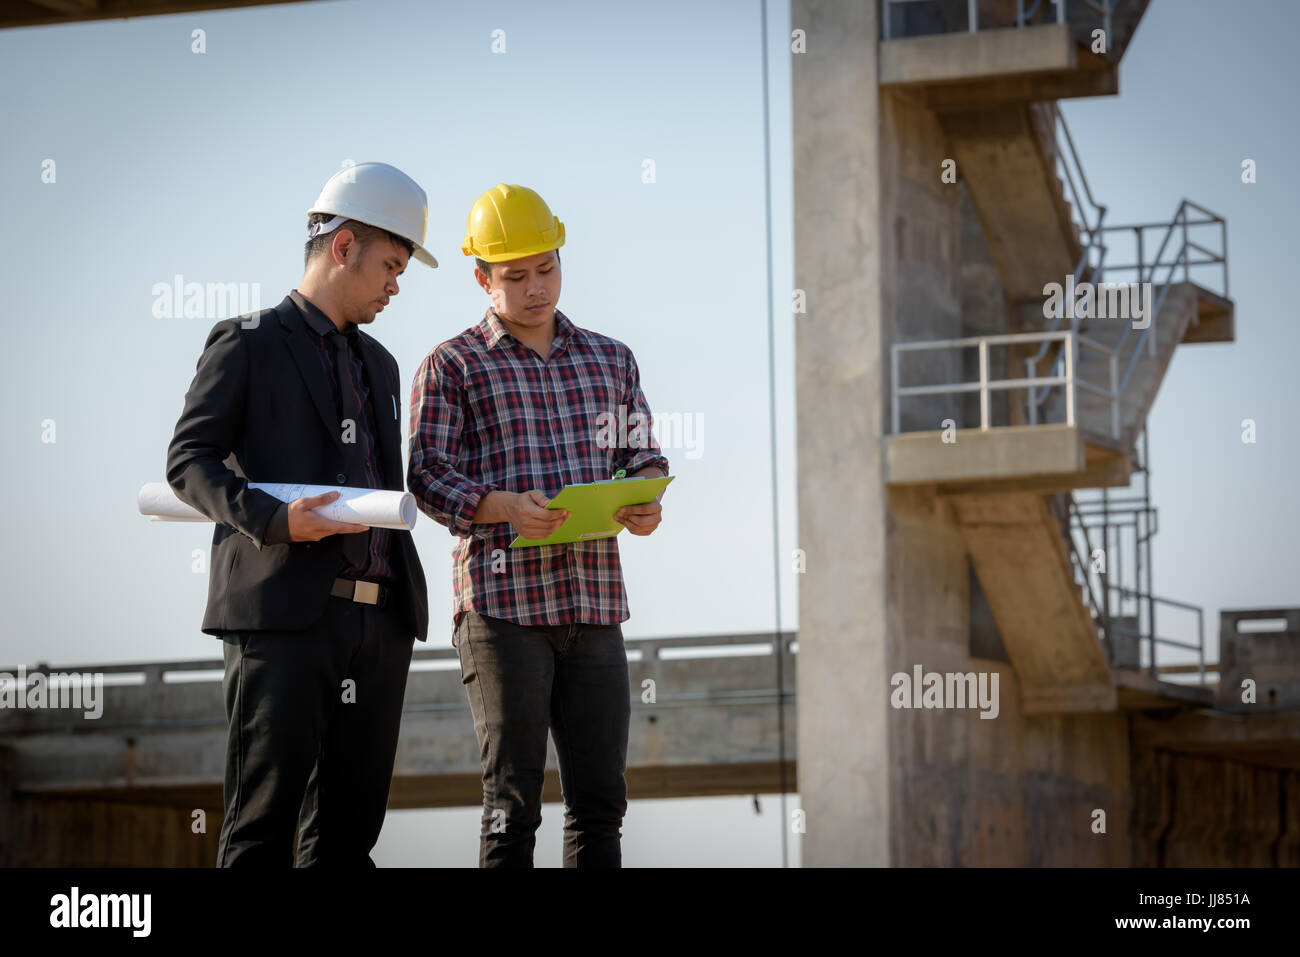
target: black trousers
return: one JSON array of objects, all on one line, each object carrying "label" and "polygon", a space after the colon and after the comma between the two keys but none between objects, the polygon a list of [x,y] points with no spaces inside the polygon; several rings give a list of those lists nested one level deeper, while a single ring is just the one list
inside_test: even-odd
[{"label": "black trousers", "polygon": [[[225,816],[219,840],[217,866],[279,867],[327,865],[374,867],[370,854],[379,835],[386,809],[414,640],[391,598],[385,609],[332,596],[326,614],[310,628],[299,631],[234,631],[224,635],[224,691],[228,728],[224,789]],[[295,828],[299,831],[295,858]]]},{"label": "black trousers", "polygon": [[564,867],[621,867],[620,827],[627,808],[625,772],[630,716],[629,672],[621,627],[586,624],[527,626],[469,611],[463,615],[455,632],[462,676],[473,715],[483,771],[483,809],[479,862],[481,867],[532,867],[536,830],[540,824],[548,726],[555,745],[565,806]]}]

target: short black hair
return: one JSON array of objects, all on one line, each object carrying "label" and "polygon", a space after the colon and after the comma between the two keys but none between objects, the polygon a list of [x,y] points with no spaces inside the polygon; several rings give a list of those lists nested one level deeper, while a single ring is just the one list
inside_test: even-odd
[{"label": "short black hair", "polygon": [[[391,232],[354,220],[348,219],[332,231],[309,238],[304,247],[304,266],[308,265],[317,254],[329,248],[335,235],[341,230],[346,229],[354,234],[359,247],[364,247],[370,242],[385,238],[405,249],[409,256],[414,252],[414,243]],[[326,213],[314,213],[309,215],[308,226],[328,221],[334,215]]]},{"label": "short black hair", "polygon": [[[494,264],[476,257],[475,262],[476,266],[486,274],[490,280],[492,276],[491,267]],[[558,248],[554,250],[556,256],[555,261],[558,266],[560,263],[560,251]]]}]

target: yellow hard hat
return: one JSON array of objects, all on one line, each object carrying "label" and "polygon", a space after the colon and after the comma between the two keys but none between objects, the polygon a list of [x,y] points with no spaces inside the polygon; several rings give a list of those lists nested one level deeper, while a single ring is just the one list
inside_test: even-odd
[{"label": "yellow hard hat", "polygon": [[565,228],[537,192],[526,187],[501,183],[486,192],[476,200],[469,214],[468,231],[462,246],[462,253],[490,262],[499,262],[524,257],[559,248],[565,242]]}]

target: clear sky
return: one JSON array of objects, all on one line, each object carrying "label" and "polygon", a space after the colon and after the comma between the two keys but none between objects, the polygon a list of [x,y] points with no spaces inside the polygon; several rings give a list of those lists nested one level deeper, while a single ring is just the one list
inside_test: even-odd
[{"label": "clear sky", "polygon": [[[478,321],[488,303],[459,248],[473,198],[500,180],[537,188],[567,226],[561,308],[576,323],[625,341],[635,352],[652,410],[688,414],[700,427],[696,449],[666,448],[676,477],[659,531],[621,546],[632,616],[623,626],[628,638],[770,630],[774,626],[764,234],[762,84],[757,0],[631,5],[590,2],[469,4],[334,1],[0,32],[0,196],[6,216],[0,306],[4,327],[2,500],[11,504],[0,621],[0,666],[43,661],[59,665],[218,657],[219,643],[199,632],[208,576],[191,571],[191,551],[210,546],[210,526],[149,524],[134,511],[139,485],[164,480],[165,452],[212,317],[155,316],[155,283],[259,283],[262,305],[274,305],[299,280],[306,211],[324,181],[346,161],[389,161],[417,179],[430,195],[428,246],[442,264],[436,272],[411,263],[400,294],[369,329],[395,356],[407,384],[428,350]],[[1295,501],[1297,377],[1285,369],[1300,343],[1292,308],[1289,232],[1300,217],[1293,96],[1300,82],[1291,44],[1300,16],[1292,3],[1154,0],[1123,62],[1120,96],[1064,104],[1093,191],[1118,223],[1169,218],[1184,195],[1227,217],[1237,343],[1188,347],[1176,356],[1151,418],[1155,497],[1162,514],[1155,550],[1157,593],[1205,604],[1212,634],[1220,607],[1300,604],[1293,547],[1300,533]],[[625,830],[626,864],[780,863],[777,799],[734,799],[634,803]],[[788,2],[770,4],[777,377],[782,555],[795,546],[792,289]],[[392,813],[376,856],[381,863],[474,864],[476,809]],[[414,533],[430,586],[431,646],[450,645],[452,536],[422,515]],[[558,808],[547,806],[537,863],[559,864]],[[783,628],[798,627],[796,580],[784,575]],[[1241,419],[1256,419],[1258,443],[1241,444]],[[1257,160],[1258,183],[1241,184],[1240,162]],[[206,53],[192,52],[192,30],[203,29]],[[56,182],[41,182],[44,160],[55,160]],[[504,30],[505,53],[493,53],[494,30]],[[57,442],[41,442],[52,419]]]}]

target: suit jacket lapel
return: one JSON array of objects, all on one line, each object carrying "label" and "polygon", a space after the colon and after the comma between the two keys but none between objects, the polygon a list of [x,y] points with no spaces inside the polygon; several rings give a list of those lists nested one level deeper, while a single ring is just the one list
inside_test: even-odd
[{"label": "suit jacket lapel", "polygon": [[[398,385],[389,377],[387,364],[364,333],[359,336],[362,362],[370,382],[370,397],[380,464],[384,472],[385,488],[403,489],[400,422],[391,412]],[[339,452],[346,457],[347,453],[342,440],[339,414],[335,408],[328,380],[320,362],[318,350],[296,304],[287,296],[277,308],[287,344],[321,419]]]}]

